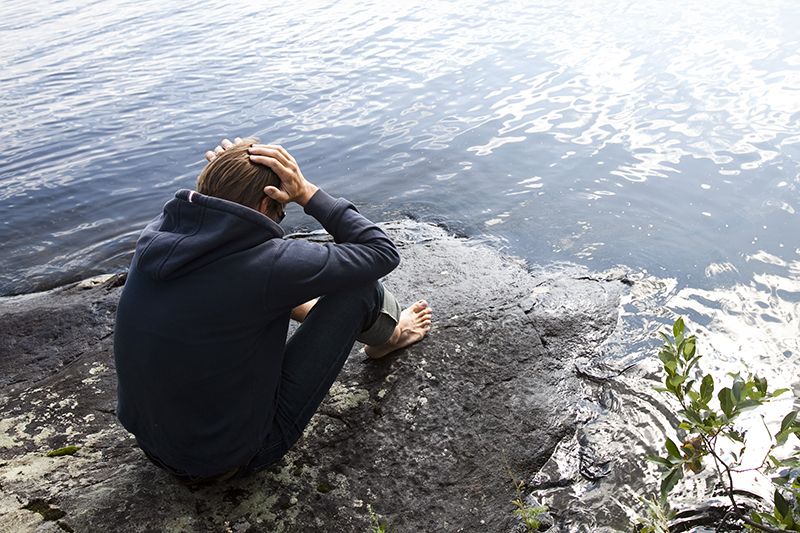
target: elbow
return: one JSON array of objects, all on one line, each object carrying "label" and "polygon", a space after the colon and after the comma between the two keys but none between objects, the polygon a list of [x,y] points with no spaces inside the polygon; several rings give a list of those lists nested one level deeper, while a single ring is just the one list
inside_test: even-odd
[{"label": "elbow", "polygon": [[384,275],[389,273],[399,266],[401,259],[398,250],[392,243],[391,247],[388,247],[384,255],[385,259],[386,271]]},{"label": "elbow", "polygon": [[399,253],[396,248],[393,248],[391,258],[391,270],[393,270],[399,266],[401,259]]}]

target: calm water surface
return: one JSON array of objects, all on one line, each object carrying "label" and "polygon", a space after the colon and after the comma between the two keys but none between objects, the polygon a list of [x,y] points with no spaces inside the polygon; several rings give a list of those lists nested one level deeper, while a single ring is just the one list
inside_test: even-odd
[{"label": "calm water surface", "polygon": [[[624,305],[625,336],[611,340],[606,355],[620,365],[652,356],[652,331],[682,313],[703,336],[708,368],[724,371],[741,358],[779,382],[794,383],[800,373],[800,230],[800,5],[793,0],[755,2],[746,0],[599,2],[590,1],[310,2],[264,6],[260,3],[66,0],[40,4],[5,1],[0,26],[0,229],[0,295],[28,292],[128,267],[136,235],[178,188],[191,188],[205,161],[202,154],[225,137],[254,135],[289,148],[310,180],[355,202],[365,214],[378,221],[411,217],[482,239],[539,265],[578,264],[597,272],[619,265],[650,281]],[[295,208],[283,223],[288,231],[308,229],[309,221]]]}]

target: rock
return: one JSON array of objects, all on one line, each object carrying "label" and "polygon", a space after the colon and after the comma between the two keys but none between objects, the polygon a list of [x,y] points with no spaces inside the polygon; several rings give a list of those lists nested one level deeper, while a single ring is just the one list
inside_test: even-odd
[{"label": "rock", "polygon": [[[425,297],[434,310],[434,328],[424,341],[376,362],[366,358],[359,344],[301,440],[279,464],[250,478],[201,488],[185,488],[151,464],[113,415],[116,399],[112,339],[114,313],[124,275],[94,286],[85,283],[29,296],[6,298],[0,302],[0,406],[0,528],[4,531],[222,531],[249,532],[368,531],[378,519],[397,531],[522,531],[511,500],[518,497],[504,462],[504,457],[517,481],[534,480],[561,443],[578,440],[585,380],[575,363],[590,357],[614,329],[625,278],[548,277],[531,275],[523,263],[466,240],[450,237],[441,229],[409,222],[385,225],[401,251],[404,263],[384,281],[403,304]],[[607,458],[581,451],[579,473],[600,478],[612,468]],[[47,457],[48,452],[74,446],[70,454]]]}]

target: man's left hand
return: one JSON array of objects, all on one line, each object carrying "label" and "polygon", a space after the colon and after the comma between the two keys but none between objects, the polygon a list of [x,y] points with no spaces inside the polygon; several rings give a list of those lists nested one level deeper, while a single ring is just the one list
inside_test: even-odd
[{"label": "man's left hand", "polygon": [[206,159],[210,162],[218,155],[234,145],[239,143],[243,140],[237,136],[232,143],[229,139],[223,139],[221,143],[216,147],[214,151],[209,150],[205,154]]}]

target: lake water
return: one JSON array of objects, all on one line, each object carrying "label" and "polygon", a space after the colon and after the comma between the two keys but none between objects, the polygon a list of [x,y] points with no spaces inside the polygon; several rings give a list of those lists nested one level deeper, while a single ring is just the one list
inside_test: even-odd
[{"label": "lake water", "polygon": [[[410,217],[477,238],[546,268],[577,264],[596,272],[620,265],[646,281],[647,290],[625,303],[620,334],[608,344],[607,354],[617,365],[652,357],[652,331],[682,314],[703,336],[703,350],[711,355],[707,368],[725,370],[742,359],[778,382],[796,383],[800,374],[800,57],[800,4],[794,0],[754,1],[746,0],[599,2],[593,0],[390,2],[217,3],[207,2],[61,0],[41,4],[4,1],[0,29],[0,229],[0,295],[42,290],[94,274],[126,270],[137,234],[178,188],[191,188],[205,163],[203,153],[224,137],[253,136],[288,147],[309,179],[334,194],[345,196],[376,222]],[[308,220],[295,208],[283,223],[288,231],[309,229]]]}]

